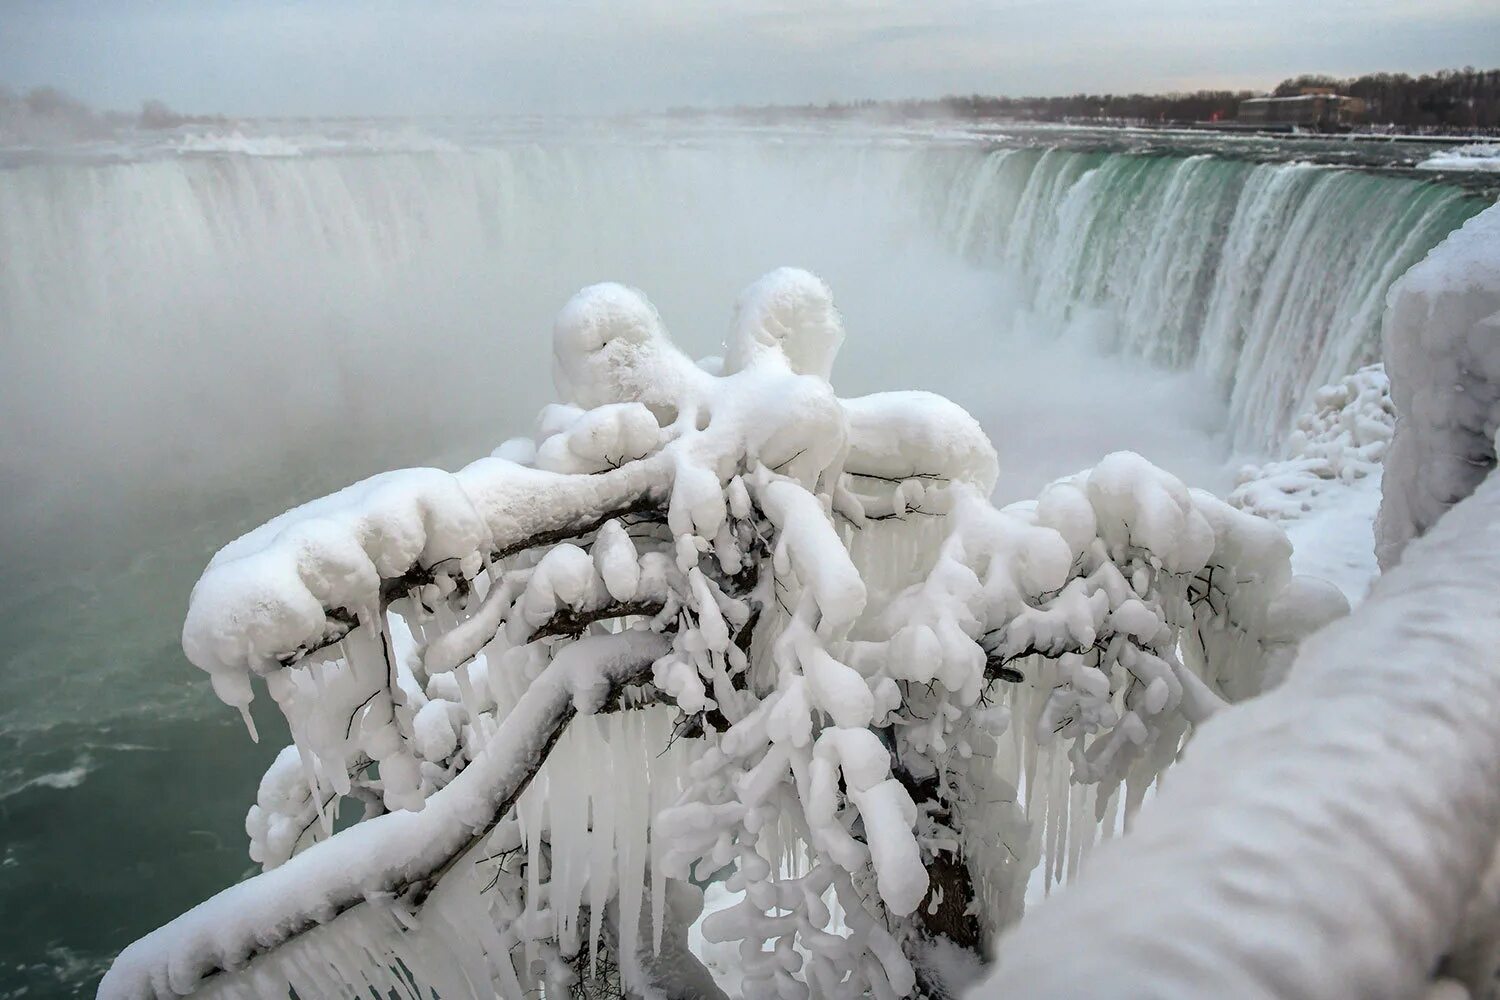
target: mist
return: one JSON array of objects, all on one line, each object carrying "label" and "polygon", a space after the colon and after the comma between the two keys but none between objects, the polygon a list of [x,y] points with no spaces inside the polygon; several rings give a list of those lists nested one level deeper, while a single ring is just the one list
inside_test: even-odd
[{"label": "mist", "polygon": [[[943,246],[921,209],[912,156],[890,150],[768,150],[748,144],[657,147],[602,142],[585,146],[323,158],[179,156],[117,166],[51,165],[20,169],[0,192],[0,247],[31,247],[24,266],[5,270],[4,322],[16,332],[0,349],[12,388],[0,402],[0,419],[27,430],[0,445],[11,512],[4,525],[7,558],[28,562],[106,543],[115,519],[146,511],[177,525],[175,511],[226,496],[281,503],[290,490],[326,487],[396,464],[466,461],[526,428],[549,394],[550,317],[575,289],[598,280],[619,280],[646,291],[685,350],[715,354],[737,290],[765,271],[787,262],[816,270],[832,284],[851,333],[835,378],[845,395],[907,386],[948,392],[974,409],[1002,441],[1017,440],[1006,481],[1022,494],[1085,456],[1024,444],[1046,431],[1041,402],[1061,394],[1077,399],[1079,420],[1119,427],[1121,386],[1161,377],[1087,362],[1079,349],[1037,368],[1049,347],[1015,348],[1019,297],[995,273],[964,262]],[[1201,468],[1204,449],[1175,439]],[[1166,415],[1164,428],[1205,423]],[[1027,436],[1006,426],[1034,419]],[[962,362],[984,358],[981,377]]]},{"label": "mist", "polygon": [[[0,248],[17,265],[0,270],[0,356],[8,385],[1,401],[0,479],[8,510],[0,526],[0,552],[12,568],[0,596],[14,622],[11,665],[0,679],[12,721],[68,717],[77,712],[212,711],[206,689],[181,672],[175,634],[193,577],[216,548],[289,506],[388,468],[426,464],[455,469],[532,427],[537,410],[550,400],[550,326],[555,311],[581,286],[610,279],[639,287],[655,302],[678,344],[695,356],[717,354],[738,290],[783,263],[814,269],[832,285],[849,333],[833,378],[842,395],[916,387],[946,394],[971,410],[997,442],[1003,470],[997,497],[1019,500],[1118,447],[1132,447],[1198,485],[1223,487],[1222,402],[1200,379],[1101,354],[1084,335],[1067,336],[1031,318],[1003,271],[964,259],[943,241],[932,214],[943,176],[921,152],[873,144],[770,144],[740,139],[664,143],[660,137],[609,135],[494,148],[295,155],[294,140],[231,140],[236,153],[176,152],[112,164],[49,162],[16,167],[0,190]],[[82,607],[111,639],[107,658],[68,637]],[[44,677],[63,676],[44,706],[26,695]]]}]

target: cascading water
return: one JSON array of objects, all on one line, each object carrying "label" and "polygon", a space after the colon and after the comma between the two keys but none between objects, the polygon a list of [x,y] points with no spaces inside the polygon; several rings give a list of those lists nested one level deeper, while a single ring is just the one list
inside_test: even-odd
[{"label": "cascading water", "polygon": [[[816,136],[776,142],[724,135],[601,141],[562,139],[299,151],[285,140],[203,144],[87,159],[33,153],[0,167],[0,423],[14,431],[0,442],[2,646],[0,650],[0,841],[0,906],[14,921],[0,954],[0,994],[85,989],[113,950],[246,870],[239,824],[260,772],[284,739],[271,718],[258,719],[267,741],[253,754],[175,648],[188,586],[215,547],[290,504],[391,465],[465,462],[526,425],[551,393],[531,380],[546,367],[551,314],[579,286],[609,278],[648,288],[680,343],[708,355],[729,322],[721,307],[752,277],[786,262],[819,270],[838,294],[852,338],[834,380],[844,395],[905,386],[943,391],[976,413],[999,445],[1004,497],[1019,497],[1117,447],[1133,447],[1201,485],[1215,486],[1227,449],[1272,450],[1307,391],[1373,357],[1385,287],[1482,202],[1441,184],[1308,165],[1054,148],[997,149],[964,143]],[[139,808],[149,787],[159,807]]]},{"label": "cascading water", "polygon": [[1304,163],[1252,163],[1202,155],[1187,158],[1026,149],[997,151],[962,164],[936,208],[955,247],[1021,275],[1040,321],[1058,329],[1077,323],[1111,346],[1173,368],[1197,367],[1213,379],[1229,401],[1232,444],[1257,452],[1276,447],[1315,389],[1379,357],[1379,325],[1386,290],[1397,277],[1485,203],[1452,187]]}]

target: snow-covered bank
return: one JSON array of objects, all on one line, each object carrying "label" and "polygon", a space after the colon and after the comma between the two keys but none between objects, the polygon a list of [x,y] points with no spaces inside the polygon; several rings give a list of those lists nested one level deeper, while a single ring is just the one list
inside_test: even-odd
[{"label": "snow-covered bank", "polygon": [[1374,553],[1374,525],[1381,498],[1381,473],[1377,470],[1374,474],[1327,495],[1326,501],[1302,517],[1282,524],[1293,546],[1292,566],[1297,573],[1325,580],[1337,586],[1353,606],[1361,603],[1380,570]]},{"label": "snow-covered bank", "polygon": [[1229,503],[1281,523],[1293,543],[1293,565],[1298,573],[1324,579],[1338,586],[1352,603],[1358,604],[1378,572],[1375,558],[1373,525],[1379,505],[1383,463],[1396,423],[1389,382],[1382,365],[1369,366],[1315,393],[1313,410],[1299,417],[1284,459],[1242,469]]}]

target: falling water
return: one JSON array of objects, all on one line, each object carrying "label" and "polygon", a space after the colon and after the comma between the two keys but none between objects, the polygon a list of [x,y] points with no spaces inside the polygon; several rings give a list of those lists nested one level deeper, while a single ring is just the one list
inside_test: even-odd
[{"label": "falling water", "polygon": [[1274,449],[1316,388],[1377,358],[1385,292],[1397,277],[1486,203],[1451,186],[1303,163],[1252,163],[1209,156],[1173,157],[1024,149],[996,151],[959,164],[934,206],[946,233],[959,251],[1022,275],[1038,317],[1055,329],[1079,323],[1107,345],[1172,368],[1197,368],[1213,379],[1229,402],[1232,444],[1251,452]]}]

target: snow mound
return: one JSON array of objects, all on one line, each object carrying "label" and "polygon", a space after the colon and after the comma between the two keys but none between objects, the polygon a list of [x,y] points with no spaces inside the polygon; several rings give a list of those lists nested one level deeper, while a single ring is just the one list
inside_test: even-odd
[{"label": "snow mound", "polygon": [[1300,416],[1288,443],[1289,457],[1262,465],[1243,467],[1228,501],[1234,507],[1275,520],[1292,520],[1304,516],[1325,500],[1330,492],[1378,474],[1395,428],[1395,409],[1390,397],[1390,385],[1383,366],[1375,363],[1315,392],[1313,410]]}]

